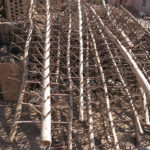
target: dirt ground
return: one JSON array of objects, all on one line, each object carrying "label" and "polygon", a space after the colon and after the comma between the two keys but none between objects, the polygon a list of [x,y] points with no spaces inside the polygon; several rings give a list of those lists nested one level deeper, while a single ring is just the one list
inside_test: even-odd
[{"label": "dirt ground", "polygon": [[[44,149],[40,144],[40,130],[39,126],[38,126],[34,124],[22,124],[18,126],[18,128],[16,138],[13,144],[10,144],[8,141],[9,134],[12,122],[12,119],[15,112],[15,104],[10,103],[6,102],[1,99],[0,102],[0,150],[40,150]],[[29,116],[25,114],[23,115],[24,119],[31,119],[28,117]]]},{"label": "dirt ground", "polygon": [[[0,150],[45,150],[49,148],[45,148],[40,145],[40,126],[39,126],[36,124],[20,124],[18,127],[18,128],[15,140],[13,144],[11,144],[8,142],[8,138],[12,122],[12,119],[14,115],[15,111],[15,107],[16,105],[12,103],[4,101],[1,98],[0,101]],[[31,110],[27,110],[27,108],[23,111],[22,116],[22,118],[20,119],[29,120],[33,119],[33,117],[39,120],[40,119],[38,115],[34,113],[31,114],[29,118],[29,114],[23,112],[28,112]],[[140,145],[140,146],[128,149],[129,150],[131,149],[136,150],[150,150],[150,147],[148,143],[146,145],[144,144]],[[125,144],[128,144],[133,143],[129,141]],[[56,148],[54,149],[57,150],[59,149]],[[64,149],[60,149],[59,150],[63,150]],[[84,149],[87,150],[89,149]]]},{"label": "dirt ground", "polygon": [[[8,139],[15,111],[16,104],[14,103],[9,102],[5,100],[5,102],[0,96],[0,150],[48,150],[48,148],[45,148],[41,146],[40,141],[40,125],[38,124],[20,124],[19,123],[17,132],[16,137],[13,144],[8,143]],[[141,141],[140,145],[136,144],[135,139],[136,138],[132,137],[133,133],[130,133],[132,134],[125,137],[127,138],[122,141],[124,141],[123,145],[125,145],[120,149],[123,150],[150,150],[150,132],[143,131],[145,132],[145,136],[141,139]],[[23,107],[22,115],[20,120],[41,120],[40,115],[39,115],[31,109],[28,108],[30,107]],[[88,145],[84,145],[81,149],[80,144],[74,147],[73,150],[89,150]],[[119,130],[118,133],[125,134],[121,125],[117,124]],[[108,149],[104,147],[100,147],[96,150],[114,150],[112,149]],[[66,149],[60,148],[56,148],[52,147],[51,150],[68,150],[65,148]],[[97,116],[95,116],[95,124],[101,122],[100,120],[96,121],[96,118],[100,118]],[[126,129],[132,131],[132,126],[126,126]],[[95,135],[95,140],[99,142],[99,135]],[[87,138],[82,140],[88,140],[86,134],[83,136]],[[116,111],[119,112],[120,108],[119,110],[116,106]],[[75,131],[78,132],[75,129],[74,133],[74,134],[78,135]],[[80,127],[78,123],[77,122],[78,130]],[[118,119],[120,115],[116,113]],[[54,146],[56,146],[54,141],[53,139]],[[117,106],[119,105],[114,105]]]}]

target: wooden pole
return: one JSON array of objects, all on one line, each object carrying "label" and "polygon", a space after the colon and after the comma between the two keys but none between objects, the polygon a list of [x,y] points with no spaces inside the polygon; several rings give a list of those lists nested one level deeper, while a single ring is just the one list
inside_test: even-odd
[{"label": "wooden pole", "polygon": [[87,106],[88,122],[88,128],[89,140],[90,150],[95,150],[95,144],[94,133],[93,129],[94,130],[93,124],[92,109],[91,102],[92,102],[91,98],[90,87],[89,72],[89,37],[87,34],[87,40],[86,38],[87,42],[86,55],[86,70],[87,68],[86,76],[87,80],[86,78],[87,92]]},{"label": "wooden pole", "polygon": [[127,10],[122,6],[121,7],[124,11],[124,12],[128,13],[126,14],[129,15],[140,27],[141,25],[141,27],[145,32],[146,33],[149,35],[150,35],[150,32],[140,24],[134,16]]},{"label": "wooden pole", "polygon": [[24,97],[25,90],[26,88],[26,84],[28,76],[28,58],[30,45],[32,37],[33,29],[34,28],[33,21],[33,11],[35,2],[34,0],[30,0],[30,5],[29,12],[28,16],[29,14],[29,19],[30,25],[29,27],[27,39],[25,44],[24,53],[23,61],[24,67],[23,66],[24,71],[22,79],[21,89],[20,90],[18,102],[16,108],[15,116],[14,118],[12,127],[10,133],[9,137],[9,141],[12,143],[15,137],[15,136],[17,129],[17,124],[14,122],[16,122],[20,119],[22,108],[22,104]]},{"label": "wooden pole", "polygon": [[140,88],[143,99],[143,105],[144,113],[144,117],[146,125],[149,125],[150,126],[149,114],[148,105],[146,97],[146,95],[143,90],[141,86]]},{"label": "wooden pole", "polygon": [[79,53],[80,57],[80,61],[79,65],[80,71],[79,69],[80,74],[79,72],[80,76],[80,93],[79,97],[80,101],[79,99],[80,103],[80,113],[79,120],[82,121],[84,120],[84,110],[83,106],[84,108],[84,101],[83,103],[84,96],[83,98],[84,90],[84,85],[83,81],[84,83],[83,76],[83,37],[82,28],[83,30],[82,23],[83,23],[82,20],[82,13],[81,6],[81,2],[82,1],[78,0],[78,4],[79,20],[79,34],[80,50],[80,55]]},{"label": "wooden pole", "polygon": [[[115,18],[113,21],[110,15],[110,9],[108,5],[107,8],[106,8],[106,4],[103,4],[106,9],[107,9],[107,14],[112,23],[118,28],[116,29],[120,31],[122,36],[126,42],[127,42],[130,47],[133,47],[134,45],[132,42],[125,33],[125,32],[117,27],[117,24]],[[147,99],[145,94],[141,86],[140,88],[143,98],[143,104],[145,117],[145,121],[147,125],[150,125],[149,117],[149,113],[147,105]],[[137,127],[139,132],[141,133],[139,134],[143,134],[143,131],[141,129],[141,125],[139,125],[139,120],[136,116],[137,113],[135,112],[132,113],[134,114],[136,121],[135,119],[135,123],[138,123],[136,126]],[[133,56],[136,61],[138,62],[138,60],[134,54],[133,54],[131,49],[129,49],[129,53]],[[142,69],[144,74],[148,76],[148,80],[150,80],[150,78],[147,74],[146,70],[141,66]],[[128,92],[129,90],[127,89],[126,91],[129,97],[132,97],[129,95],[132,95]],[[132,107],[133,105],[133,103],[130,99],[130,103]],[[125,85],[123,80],[124,87],[127,87],[126,84]],[[132,109],[133,110],[135,110],[134,106]],[[110,53],[112,52],[110,51],[109,49]],[[113,54],[109,54],[111,55]]]},{"label": "wooden pole", "polygon": [[101,115],[103,121],[103,125],[106,133],[107,135],[107,139],[108,143],[112,143],[112,140],[108,130],[107,131],[108,124],[107,120],[104,119],[106,118]]},{"label": "wooden pole", "polygon": [[128,51],[117,38],[108,28],[109,27],[106,27],[102,20],[96,13],[94,9],[90,6],[88,7],[90,7],[92,11],[98,19],[100,24],[102,28],[107,34],[110,38],[116,45],[119,49],[122,55],[123,55],[127,62],[130,66],[137,79],[138,83],[141,85],[149,100],[150,100],[150,85],[149,83],[140,69]]},{"label": "wooden pole", "polygon": [[126,87],[128,87],[124,80],[122,76],[115,60],[111,51],[111,48],[109,46],[105,36],[104,35],[102,31],[103,30],[101,30],[99,25],[97,25],[97,26],[99,30],[99,32],[104,40],[104,42],[108,51],[112,61],[117,73],[118,73],[119,77],[120,80],[124,88],[129,99],[131,109],[132,109],[136,125],[136,127],[137,127],[140,134],[141,135],[143,134],[143,130],[139,119],[138,114],[134,106],[131,94],[128,88]]},{"label": "wooden pole", "polygon": [[51,27],[50,20],[51,22],[50,13],[50,1],[48,0],[46,0],[46,23],[45,40],[44,58],[43,64],[44,68],[43,69],[43,93],[42,110],[42,116],[41,133],[41,144],[45,146],[51,145],[52,141],[51,132],[51,102],[50,95],[51,97],[50,90],[50,33]]},{"label": "wooden pole", "polygon": [[[107,14],[109,18],[112,23],[116,28],[117,28],[118,32],[119,30],[123,38],[127,43],[130,47],[129,50],[129,52],[134,59],[135,59],[138,64],[139,62],[138,60],[130,48],[135,46],[134,45],[133,43],[123,30],[118,27],[117,24],[116,20],[111,18],[110,13],[110,8],[108,4],[106,8],[106,5],[104,1],[103,3],[105,4],[103,4],[107,11]],[[150,78],[147,73],[145,69],[142,65],[139,64],[142,69],[143,73],[148,77],[148,81],[150,81]],[[147,50],[146,53],[148,54]]]},{"label": "wooden pole", "polygon": [[72,150],[72,126],[73,110],[73,86],[72,88],[73,84],[71,76],[71,72],[70,59],[71,56],[70,55],[71,51],[70,53],[71,43],[71,38],[72,26],[72,22],[71,7],[71,0],[68,0],[68,7],[69,21],[68,34],[67,49],[67,68],[68,72],[69,86],[69,106],[70,104],[69,111],[69,116],[68,131],[68,150]]},{"label": "wooden pole", "polygon": [[115,128],[112,115],[110,108],[110,104],[109,100],[108,91],[107,85],[105,79],[105,77],[102,65],[101,66],[101,62],[97,49],[96,42],[94,38],[94,36],[90,27],[89,22],[88,24],[89,20],[87,16],[87,21],[89,29],[90,34],[92,39],[94,50],[95,56],[99,71],[101,75],[104,88],[105,96],[106,106],[109,119],[112,133],[114,142],[115,150],[119,150],[120,148],[119,149],[119,144],[117,136],[115,129]]},{"label": "wooden pole", "polygon": [[[60,27],[61,25],[60,25],[60,12],[58,13],[58,36],[57,39],[58,39],[58,46],[57,46],[58,51],[57,51],[57,62],[56,62],[56,83],[58,83],[59,82],[59,73],[60,73],[60,55],[61,55],[61,47],[60,47]],[[60,11],[60,5],[58,5],[58,9]],[[59,2],[59,1],[58,1]],[[59,4],[59,3],[58,4]]]},{"label": "wooden pole", "polygon": [[[61,52],[60,41],[61,43],[60,38],[60,25],[61,27],[60,22],[60,12],[58,12],[58,34],[57,38],[58,42],[57,45],[58,43],[57,50],[57,55],[56,70],[56,86],[57,84],[56,89],[56,93],[59,93],[60,91],[59,87],[60,88],[59,84],[60,72],[60,58]],[[55,113],[56,113],[56,118],[58,122],[61,122],[60,111],[58,108]],[[60,143],[62,140],[61,133],[61,129],[58,130],[59,138]],[[57,103],[55,104],[59,103],[59,96],[57,96],[56,99],[55,103]],[[58,2],[58,11],[60,11],[60,5]],[[59,128],[60,128],[60,125],[58,124],[54,127]]]}]

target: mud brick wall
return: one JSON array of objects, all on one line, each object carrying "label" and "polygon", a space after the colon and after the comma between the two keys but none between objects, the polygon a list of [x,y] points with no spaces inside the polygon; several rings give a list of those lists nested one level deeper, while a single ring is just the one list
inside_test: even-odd
[{"label": "mud brick wall", "polygon": [[0,44],[3,45],[9,45],[11,41],[11,34],[12,30],[10,25],[6,23],[0,23]]},{"label": "mud brick wall", "polygon": [[25,47],[24,46],[24,43],[26,38],[24,24],[22,23],[18,23],[20,24],[16,24],[13,28],[13,34],[12,39],[13,37],[12,42],[13,42],[18,45],[21,46]]},{"label": "mud brick wall", "polygon": [[27,18],[27,13],[29,6],[29,0],[5,0],[4,2],[6,15],[6,19],[10,21],[12,21],[23,20],[26,16]]},{"label": "mud brick wall", "polygon": [[0,0],[0,8],[2,6],[3,2],[4,1]]},{"label": "mud brick wall", "polygon": [[21,40],[21,37],[24,41],[26,37],[25,38],[25,33],[24,24],[22,23],[16,23],[6,22],[2,22],[4,23],[0,23],[0,45],[10,45],[12,41],[13,42],[17,44],[21,44],[25,42]]}]

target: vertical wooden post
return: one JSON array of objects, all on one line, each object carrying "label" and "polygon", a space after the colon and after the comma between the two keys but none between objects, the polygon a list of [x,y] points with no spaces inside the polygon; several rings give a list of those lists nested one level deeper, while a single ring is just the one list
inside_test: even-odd
[{"label": "vertical wooden post", "polygon": [[88,122],[88,128],[89,140],[90,150],[95,150],[95,144],[94,133],[93,129],[94,130],[93,124],[92,109],[91,102],[92,102],[91,98],[90,87],[89,72],[89,37],[87,34],[87,40],[86,38],[87,42],[86,55],[86,71],[87,69],[86,74],[86,78],[87,94],[87,106]]},{"label": "vertical wooden post", "polygon": [[47,145],[51,145],[52,141],[51,132],[51,103],[50,86],[50,35],[51,25],[50,20],[51,22],[50,13],[50,0],[46,0],[46,23],[45,40],[44,58],[43,64],[44,68],[43,69],[43,91],[42,112],[42,117],[41,134],[41,141],[42,145],[47,146]]},{"label": "vertical wooden post", "polygon": [[[56,93],[59,93],[60,91],[59,81],[60,75],[60,60],[61,50],[60,41],[61,43],[60,38],[60,25],[61,27],[60,22],[60,5],[58,2],[58,12],[59,10],[57,20],[58,26],[58,30],[57,41],[58,39],[57,43],[58,41],[57,45],[58,43],[57,50],[57,56],[56,60],[57,58],[56,67]],[[58,108],[54,113],[56,113],[56,117],[57,121],[61,122],[60,111]],[[60,135],[59,139],[60,143],[62,140],[61,133],[61,129],[58,130],[59,137]],[[59,96],[58,96],[55,101],[57,104],[60,100]],[[60,128],[60,125],[58,124],[57,123],[55,127],[57,128]]]},{"label": "vertical wooden post", "polygon": [[30,5],[29,12],[28,16],[29,14],[29,19],[30,25],[29,27],[27,39],[25,44],[24,53],[23,63],[24,65],[24,71],[22,79],[21,89],[20,90],[18,102],[16,108],[15,116],[14,118],[12,127],[10,133],[9,137],[9,141],[12,143],[14,139],[16,132],[17,128],[17,124],[14,122],[16,122],[20,119],[22,108],[22,104],[24,97],[25,90],[26,86],[26,82],[28,77],[28,58],[30,45],[32,37],[33,29],[34,28],[33,21],[33,12],[35,0],[30,0]]},{"label": "vertical wooden post", "polygon": [[68,72],[69,86],[69,106],[70,104],[69,111],[69,116],[68,131],[68,150],[72,150],[72,125],[73,109],[73,92],[72,94],[73,87],[72,87],[73,85],[71,75],[70,57],[71,57],[70,55],[71,51],[70,53],[71,45],[71,38],[72,26],[72,22],[71,7],[71,0],[68,0],[68,7],[69,23],[68,32],[67,51],[67,68]]},{"label": "vertical wooden post", "polygon": [[84,105],[84,100],[83,102],[84,98],[84,94],[83,96],[84,92],[84,85],[83,81],[84,83],[83,76],[83,36],[82,29],[83,31],[82,25],[83,21],[82,23],[82,13],[81,6],[81,2],[82,1],[78,0],[78,4],[79,20],[79,34],[80,50],[80,55],[79,53],[80,61],[79,65],[80,71],[79,69],[80,74],[79,72],[80,76],[79,74],[80,78],[80,93],[79,97],[80,105],[80,113],[79,120],[82,121],[84,120],[84,107],[83,109]]},{"label": "vertical wooden post", "polygon": [[112,135],[113,135],[114,143],[115,150],[119,150],[120,148],[119,149],[119,144],[117,136],[115,129],[115,126],[114,125],[112,113],[110,109],[110,105],[108,93],[108,90],[105,78],[105,76],[102,65],[101,66],[101,62],[97,49],[97,47],[95,39],[89,24],[89,20],[87,16],[87,21],[89,29],[89,30],[91,37],[93,45],[95,56],[99,71],[99,72],[101,75],[102,80],[104,88],[105,96],[106,105],[106,109],[107,111],[110,123]]},{"label": "vertical wooden post", "polygon": [[146,95],[141,86],[140,88],[143,99],[143,105],[144,113],[144,117],[146,125],[149,125],[150,127],[149,113],[147,100]]},{"label": "vertical wooden post", "polygon": [[127,62],[130,66],[132,70],[132,71],[135,75],[139,84],[141,85],[148,99],[150,100],[150,85],[146,78],[134,60],[128,51],[117,38],[105,25],[101,18],[96,14],[95,10],[91,7],[90,7],[92,11],[97,17],[102,28],[107,34],[110,38],[116,45],[119,49],[121,53]]},{"label": "vertical wooden post", "polygon": [[[117,27],[118,28],[116,29],[120,31],[122,36],[126,42],[127,42],[130,47],[133,47],[134,45],[130,39],[128,37],[123,30],[119,29],[117,26],[116,20],[114,19],[113,21],[110,15],[110,10],[109,6],[106,7],[105,1],[103,5],[104,5],[104,6],[107,10],[107,14],[109,18],[113,24],[113,25]],[[145,117],[145,121],[147,125],[150,125],[149,117],[149,113],[147,105],[147,99],[145,93],[142,88],[141,86],[140,88],[143,98],[143,104]],[[138,116],[136,111],[133,111],[134,116],[135,116],[135,120],[136,126],[138,129],[137,131],[139,131],[141,135],[142,133],[143,135],[143,133],[140,123]],[[135,110],[133,103],[131,99],[131,94],[129,92],[129,90],[128,90],[126,85],[120,73],[119,72],[118,70],[119,75],[124,86],[125,87],[126,87],[125,89],[130,99],[130,103],[132,108],[132,110]],[[138,61],[135,55],[133,54],[131,49],[129,49],[129,53],[133,56],[136,61],[138,62]],[[146,70],[141,66],[142,69],[144,74],[147,75]],[[109,52],[111,56],[112,57],[113,57],[110,50],[109,51]],[[148,79],[149,80],[150,80],[149,76]],[[107,43],[106,44],[107,46]]]},{"label": "vertical wooden post", "polygon": [[102,32],[102,30],[101,30],[99,25],[97,23],[97,26],[99,30],[99,32],[104,40],[104,42],[109,53],[110,57],[112,60],[112,62],[115,68],[117,73],[118,73],[119,78],[122,84],[129,99],[131,110],[132,108],[134,118],[135,120],[136,126],[138,130],[137,130],[142,136],[143,132],[142,127],[139,119],[138,114],[134,106],[131,94],[129,91],[129,88],[128,90],[127,85],[124,80],[122,76],[115,60],[111,51],[111,48],[110,48],[106,39],[106,38]]}]

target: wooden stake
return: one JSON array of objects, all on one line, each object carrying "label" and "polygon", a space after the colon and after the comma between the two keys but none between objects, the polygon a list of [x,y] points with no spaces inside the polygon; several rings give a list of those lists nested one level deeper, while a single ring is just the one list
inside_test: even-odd
[{"label": "wooden stake", "polygon": [[[58,38],[57,54],[56,70],[56,85],[57,83],[56,89],[56,93],[60,93],[59,90],[60,92],[59,85],[60,71],[60,57],[61,53],[60,42],[60,11],[58,14],[58,35],[57,40]],[[61,116],[60,111],[58,108],[56,111],[56,117],[57,121],[61,122],[60,114]],[[60,143],[62,140],[61,134],[61,130],[58,130],[59,138]],[[56,105],[59,101],[59,97],[57,97],[56,100]],[[60,10],[60,1],[58,1],[59,2],[58,5],[59,3],[58,7],[59,12]],[[58,124],[56,124],[56,128],[60,128],[60,125]]]},{"label": "wooden stake", "polygon": [[106,27],[102,20],[96,13],[94,9],[90,6],[88,7],[90,7],[92,11],[98,19],[100,24],[102,28],[107,34],[110,38],[116,45],[119,49],[122,55],[123,55],[127,62],[130,66],[137,79],[138,83],[141,85],[149,100],[150,100],[150,85],[149,83],[140,69],[132,57],[129,53],[128,51],[116,37],[108,28],[109,27]]},{"label": "wooden stake", "polygon": [[97,50],[96,41],[95,42],[94,36],[88,22],[89,22],[89,20],[87,16],[87,21],[89,29],[89,31],[92,39],[95,55],[95,56],[97,63],[99,71],[101,74],[103,84],[104,88],[105,96],[106,106],[109,119],[112,133],[113,135],[115,150],[119,150],[120,149],[119,146],[117,135],[115,130],[115,126],[114,126],[112,114],[110,108],[110,104],[109,100],[108,91],[107,84],[106,84],[104,72],[102,67],[100,58]]},{"label": "wooden stake", "polygon": [[25,44],[24,55],[23,61],[24,65],[24,71],[22,79],[21,89],[20,90],[18,102],[16,108],[15,116],[14,118],[12,127],[10,133],[9,137],[9,141],[12,143],[14,140],[17,129],[17,124],[15,122],[19,121],[21,114],[22,108],[22,104],[24,97],[25,90],[26,88],[26,84],[28,76],[28,57],[30,45],[32,37],[33,29],[34,25],[33,27],[33,11],[35,2],[34,0],[30,0],[30,5],[29,12],[28,16],[29,14],[30,27],[29,27],[27,39]]},{"label": "wooden stake", "polygon": [[52,141],[51,132],[51,101],[50,96],[51,98],[50,89],[50,33],[51,29],[50,24],[51,19],[50,16],[50,1],[48,0],[46,0],[46,23],[45,40],[44,58],[43,67],[44,65],[43,72],[43,93],[42,110],[42,116],[41,133],[41,144],[45,146],[51,145]]},{"label": "wooden stake", "polygon": [[131,94],[129,91],[129,88],[128,90],[127,85],[124,80],[117,65],[115,60],[111,51],[111,48],[110,48],[106,39],[106,38],[102,32],[102,30],[101,30],[99,25],[97,25],[98,28],[101,35],[104,40],[104,42],[111,58],[114,66],[116,70],[117,74],[118,72],[119,78],[124,88],[129,99],[131,109],[132,109],[136,125],[136,127],[137,127],[140,134],[141,135],[143,134],[143,130],[141,124],[136,110],[134,106]]},{"label": "wooden stake", "polygon": [[79,20],[79,34],[80,50],[80,65],[79,63],[80,71],[80,97],[79,95],[80,103],[80,113],[79,120],[82,121],[84,120],[84,110],[83,106],[84,108],[83,100],[84,96],[83,98],[84,90],[84,85],[83,81],[84,83],[83,76],[83,40],[82,25],[82,17],[81,4],[80,0],[78,0],[78,4]]},{"label": "wooden stake", "polygon": [[70,56],[71,40],[72,25],[72,21],[71,8],[71,0],[68,0],[68,4],[69,12],[68,10],[69,16],[69,21],[68,34],[67,49],[67,68],[68,72],[69,86],[69,103],[70,107],[69,108],[69,116],[68,131],[68,150],[72,150],[72,125],[73,109],[73,88],[72,86],[73,84],[71,76],[71,71],[70,60]]},{"label": "wooden stake", "polygon": [[[107,8],[106,7],[105,3],[104,5],[106,9],[107,9],[107,14],[112,23],[117,27],[117,30],[118,30],[122,33],[121,34],[126,42],[127,42],[130,47],[133,47],[134,45],[130,39],[128,37],[123,30],[119,29],[117,26],[116,20],[114,19],[113,21],[112,18],[110,16],[110,11],[109,11],[110,9],[108,5]],[[149,113],[147,105],[147,101],[146,96],[142,88],[142,87],[140,88],[143,98],[143,104],[145,116],[145,121],[147,125],[150,125],[149,117]],[[138,130],[141,133],[139,134],[143,134],[143,131],[140,129],[142,129],[140,124],[139,123],[139,119],[135,116],[137,116],[137,112],[135,111],[136,112],[132,111],[134,112],[133,113],[136,120],[135,123],[137,123],[136,126]],[[132,101],[131,98],[131,94],[130,94],[128,89],[126,88],[125,89],[130,99],[130,103],[132,108],[132,110],[136,110],[135,109]],[[144,74],[148,76],[148,81],[149,79],[150,81],[150,78],[147,74],[146,69],[145,71],[145,67],[144,69],[142,65],[141,67],[142,69]],[[134,54],[133,54],[131,49],[129,49],[130,54],[134,57],[134,58],[138,63],[138,60]],[[127,86],[123,80],[122,84],[123,82],[124,87],[127,87]],[[121,76],[121,74],[119,73],[120,75],[118,76]],[[110,53],[112,52],[109,50]],[[122,82],[123,77],[121,80]],[[109,54],[111,55],[112,55],[112,54]]]},{"label": "wooden stake", "polygon": [[92,102],[91,98],[90,87],[89,72],[89,37],[87,34],[87,41],[86,56],[86,65],[87,71],[86,75],[87,81],[86,79],[87,91],[87,105],[88,121],[88,128],[89,140],[90,150],[95,150],[95,144],[94,133],[93,129],[94,130],[93,124],[92,109],[91,102]]},{"label": "wooden stake", "polygon": [[[130,39],[122,29],[119,29],[118,25],[117,27],[117,23],[116,20],[111,18],[110,13],[110,8],[108,4],[106,8],[106,4],[103,4],[107,11],[107,14],[109,18],[112,23],[116,28],[117,28],[118,32],[119,30],[123,38],[127,43],[130,47],[134,47],[134,45],[132,41]],[[129,47],[129,52],[131,55],[136,61],[140,66],[141,67],[144,74],[148,77],[148,81],[150,81],[150,77],[148,75],[145,69],[142,65],[140,65],[138,60],[130,48]],[[148,54],[147,50],[146,53]]]},{"label": "wooden stake", "polygon": [[134,16],[127,10],[122,6],[121,7],[124,11],[125,12],[139,25],[139,27],[140,25],[142,29],[149,35],[150,35],[150,32],[140,24]]},{"label": "wooden stake", "polygon": [[146,125],[149,125],[150,126],[149,114],[148,105],[146,97],[146,95],[143,90],[141,86],[140,88],[143,99],[143,103],[144,115]]}]

